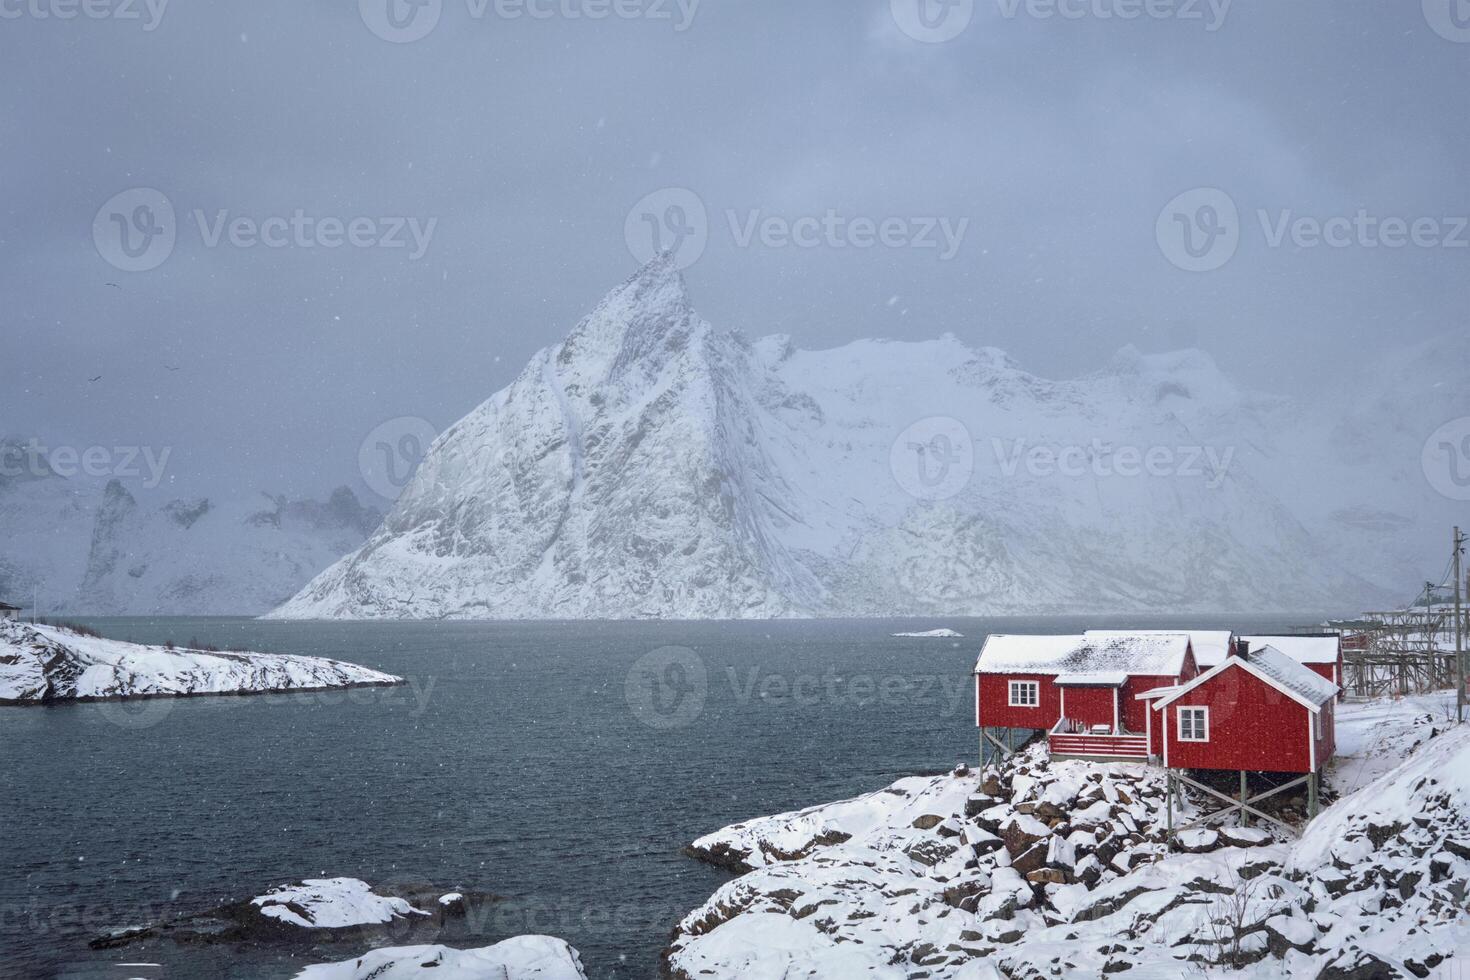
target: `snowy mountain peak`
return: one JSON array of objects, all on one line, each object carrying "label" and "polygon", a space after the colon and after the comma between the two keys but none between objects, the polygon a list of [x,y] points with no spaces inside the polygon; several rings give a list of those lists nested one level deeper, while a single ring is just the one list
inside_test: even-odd
[{"label": "snowy mountain peak", "polygon": [[651,358],[658,358],[683,348],[698,325],[684,280],[671,253],[664,253],[654,259],[618,287],[608,293],[592,312],[579,323],[558,351],[557,362],[562,366],[591,361],[607,366],[607,378],[619,377],[633,366]]},{"label": "snowy mountain peak", "polygon": [[[442,435],[381,529],[276,612],[283,618],[747,618],[802,615],[1016,614],[1145,610],[1300,610],[1384,597],[1346,564],[1320,560],[1324,548],[1275,490],[1280,402],[1241,393],[1202,352],[1122,353],[1106,370],[1066,382],[1026,374],[1001,350],[969,347],[952,335],[925,342],[859,341],[830,351],[802,351],[780,335],[750,343],[699,318],[671,256],[661,256],[608,294],[559,346],[540,352],[516,380]],[[937,475],[915,451],[940,444],[958,452]],[[1032,451],[1068,452],[1081,471],[1034,462]],[[1162,450],[1167,472],[1145,474],[1127,460]]]}]

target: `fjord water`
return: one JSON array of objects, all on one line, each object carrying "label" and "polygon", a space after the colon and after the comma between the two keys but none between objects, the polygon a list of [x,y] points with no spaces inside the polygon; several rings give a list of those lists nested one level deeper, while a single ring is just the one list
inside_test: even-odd
[{"label": "fjord water", "polygon": [[[0,710],[0,976],[286,978],[310,962],[351,958],[362,948],[338,943],[314,951],[156,944],[144,949],[88,950],[87,940],[108,931],[231,902],[302,877],[353,876],[377,885],[414,884],[492,892],[507,899],[474,925],[474,946],[523,933],[557,934],[577,947],[593,980],[656,977],[659,953],[673,925],[730,877],[681,856],[681,846],[728,823],[877,790],[903,775],[944,770],[977,754],[969,674],[986,632],[1069,632],[1097,626],[1180,627],[1179,620],[1113,622],[1053,619],[712,623],[288,623],[217,619],[89,620],[106,636],[141,642],[184,642],[343,659],[407,677],[406,688]],[[1264,632],[1317,620],[1299,617],[1189,623]],[[963,640],[894,638],[891,633],[945,626],[966,634]]]}]

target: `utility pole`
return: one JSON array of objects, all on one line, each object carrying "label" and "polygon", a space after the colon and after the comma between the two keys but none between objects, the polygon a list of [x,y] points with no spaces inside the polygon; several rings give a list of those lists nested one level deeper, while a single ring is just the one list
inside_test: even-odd
[{"label": "utility pole", "polygon": [[1454,528],[1454,546],[1453,557],[1455,637],[1456,650],[1457,706],[1457,721],[1463,725],[1465,706],[1465,683],[1464,632],[1462,628],[1462,589],[1461,558],[1463,553],[1465,539],[1458,526]]}]

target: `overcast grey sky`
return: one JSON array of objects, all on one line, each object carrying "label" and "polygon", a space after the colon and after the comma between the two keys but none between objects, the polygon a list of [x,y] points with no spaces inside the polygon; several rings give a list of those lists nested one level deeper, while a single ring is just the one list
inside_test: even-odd
[{"label": "overcast grey sky", "polygon": [[[1026,368],[1054,377],[1094,369],[1122,345],[1204,347],[1240,382],[1297,394],[1393,345],[1466,327],[1470,250],[1451,241],[1391,248],[1357,225],[1346,247],[1273,245],[1257,214],[1415,220],[1470,215],[1470,2],[1421,0],[1150,0],[1152,17],[1141,0],[1062,0],[1066,18],[1046,1],[975,0],[973,13],[926,0],[936,31],[965,28],[943,44],[913,39],[906,0],[684,0],[618,0],[634,17],[574,18],[612,0],[534,0],[553,16],[508,18],[471,0],[443,0],[434,29],[418,41],[389,43],[384,0],[189,1],[88,0],[98,17],[57,18],[81,0],[0,0],[0,291],[5,385],[0,390],[0,430],[57,442],[170,446],[180,491],[242,486],[314,494],[355,478],[360,441],[383,419],[417,414],[445,427],[512,379],[535,349],[559,340],[598,298],[637,267],[624,233],[634,204],[665,187],[691,188],[708,211],[708,246],[687,274],[698,308],[714,323],[821,348],[872,335],[916,340],[951,331],[969,343],[1007,348]],[[850,247],[740,245],[741,227],[753,217],[901,218],[909,236],[933,219],[968,223],[954,253],[918,247]],[[374,219],[358,228],[364,242],[392,231],[392,217],[435,223],[423,249],[345,246],[275,248],[208,241],[221,212],[259,222],[300,212],[313,218]],[[175,208],[176,244],[157,269],[124,271],[98,249],[93,220],[115,194],[153,188]],[[1186,272],[1158,239],[1170,199],[1196,188],[1219,188],[1239,210],[1238,243],[1219,269]],[[1206,198],[1187,197],[1177,212],[1207,234]],[[133,222],[135,198],[102,214]],[[1454,239],[1453,221],[1420,236]]]}]

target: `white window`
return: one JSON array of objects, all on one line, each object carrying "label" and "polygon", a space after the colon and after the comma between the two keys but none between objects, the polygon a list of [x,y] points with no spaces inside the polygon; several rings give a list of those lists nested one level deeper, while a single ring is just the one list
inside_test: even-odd
[{"label": "white window", "polygon": [[1209,727],[1208,708],[1200,707],[1182,707],[1178,709],[1179,737],[1180,742],[1209,742]]},{"label": "white window", "polygon": [[1029,681],[1011,681],[1009,685],[1009,706],[1016,707],[1039,707],[1039,683]]}]

